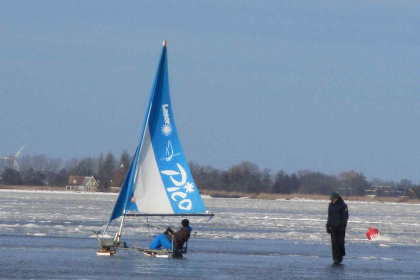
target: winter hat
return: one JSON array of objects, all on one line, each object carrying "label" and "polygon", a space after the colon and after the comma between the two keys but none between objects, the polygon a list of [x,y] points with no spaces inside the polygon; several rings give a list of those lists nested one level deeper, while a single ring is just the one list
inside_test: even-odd
[{"label": "winter hat", "polygon": [[184,227],[188,227],[189,225],[189,220],[187,219],[183,219],[181,222],[181,223]]},{"label": "winter hat", "polygon": [[335,192],[333,192],[330,197],[331,202],[333,199],[334,201],[334,199],[339,197],[339,194]]}]

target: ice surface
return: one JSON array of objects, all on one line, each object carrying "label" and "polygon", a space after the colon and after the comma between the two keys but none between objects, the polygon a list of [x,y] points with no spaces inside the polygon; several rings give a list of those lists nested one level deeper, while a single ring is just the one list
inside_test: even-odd
[{"label": "ice surface", "polygon": [[[329,243],[329,236],[325,231],[325,226],[327,215],[328,201],[300,200],[265,200],[210,198],[203,198],[208,209],[216,216],[207,223],[208,218],[190,218],[192,227],[199,237],[214,239],[230,238],[235,239],[283,239],[290,240]],[[108,221],[118,194],[102,193],[27,191],[20,191],[0,190],[0,231],[4,234],[25,234],[54,236],[66,235],[71,236],[75,234],[87,236],[91,236],[92,231],[103,230]],[[376,242],[388,246],[395,244],[420,245],[420,204],[360,202],[347,201],[349,209],[349,220],[347,231],[346,241],[355,243]],[[126,218],[123,234],[129,236],[149,236],[160,232],[168,226],[179,227],[179,218],[148,217],[150,218]],[[367,241],[366,233],[369,226],[377,228],[381,236],[375,240]],[[118,230],[119,221],[114,221],[108,231],[113,234]]]},{"label": "ice surface", "polygon": [[[346,242],[347,255],[343,266],[331,266],[330,236],[325,231],[328,201],[294,200],[267,200],[204,198],[205,204],[215,217],[207,222],[208,218],[190,217],[193,235],[189,243],[189,255],[183,260],[143,258],[131,251],[120,251],[115,257],[99,258],[94,253],[98,246],[94,232],[105,228],[117,198],[117,194],[61,192],[35,192],[0,190],[0,256],[1,268],[0,279],[173,279],[177,278],[202,279],[420,279],[420,234],[419,221],[420,205],[406,204],[368,203],[347,201],[350,213]],[[133,218],[127,218],[123,232],[123,239],[131,246],[146,246],[154,234],[159,233],[168,226],[178,227],[181,218]],[[369,226],[378,228],[381,236],[375,240],[369,242],[365,236]],[[117,231],[119,223],[114,221],[108,233],[112,236]]]}]

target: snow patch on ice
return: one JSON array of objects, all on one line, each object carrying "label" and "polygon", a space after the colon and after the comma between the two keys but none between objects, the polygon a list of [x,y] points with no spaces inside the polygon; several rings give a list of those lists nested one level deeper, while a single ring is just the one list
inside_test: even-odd
[{"label": "snow patch on ice", "polygon": [[47,234],[45,233],[27,233],[28,236],[47,236]]},{"label": "snow patch on ice", "polygon": [[369,241],[375,242],[384,241],[392,241],[392,239],[390,237],[379,234],[377,237]]},{"label": "snow patch on ice", "polygon": [[377,258],[373,256],[368,256],[370,257],[360,257],[359,259],[369,260],[373,260],[377,259]]},{"label": "snow patch on ice", "polygon": [[30,224],[26,224],[22,226],[30,228],[35,228],[39,226],[37,225],[32,223],[28,223]]}]

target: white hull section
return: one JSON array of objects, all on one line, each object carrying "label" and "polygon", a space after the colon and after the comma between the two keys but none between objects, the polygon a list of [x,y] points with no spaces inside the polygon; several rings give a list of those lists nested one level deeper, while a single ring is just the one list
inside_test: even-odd
[{"label": "white hull section", "polygon": [[116,251],[104,251],[98,250],[100,251],[96,251],[97,256],[111,256],[116,255]]}]

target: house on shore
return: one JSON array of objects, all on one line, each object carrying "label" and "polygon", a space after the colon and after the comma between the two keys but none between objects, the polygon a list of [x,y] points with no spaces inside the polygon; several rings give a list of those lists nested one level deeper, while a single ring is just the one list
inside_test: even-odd
[{"label": "house on shore", "polygon": [[365,189],[365,194],[369,196],[386,197],[384,196],[393,197],[400,197],[406,194],[401,190],[399,190],[396,186],[380,185],[375,185],[370,188],[366,190]]},{"label": "house on shore", "polygon": [[88,177],[82,176],[77,176],[69,175],[68,185],[66,185],[66,190],[72,190],[81,191],[94,192],[98,190],[98,183],[94,177],[92,176]]}]

